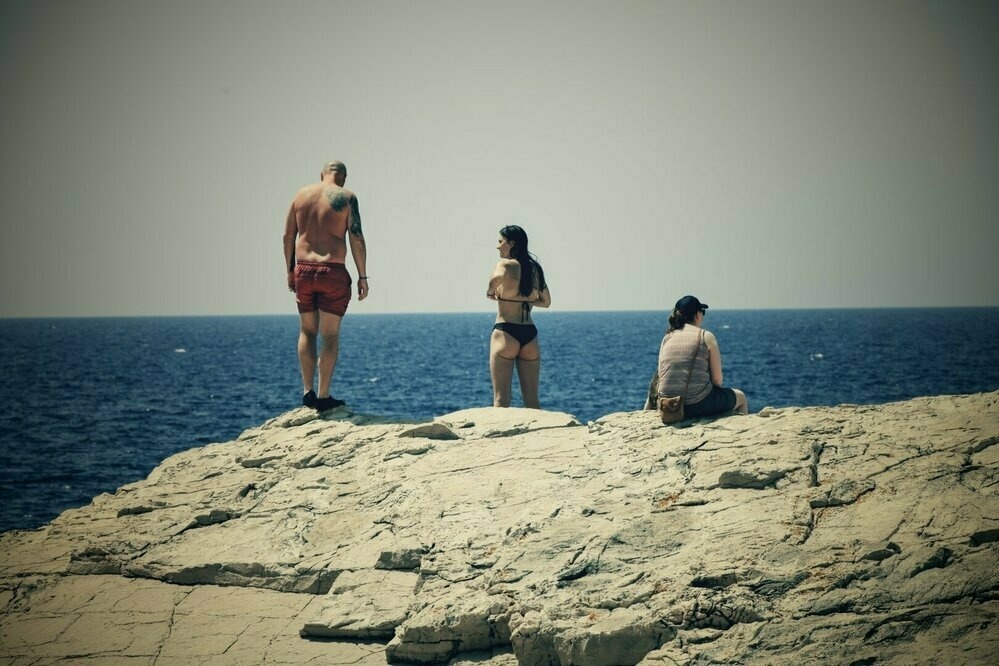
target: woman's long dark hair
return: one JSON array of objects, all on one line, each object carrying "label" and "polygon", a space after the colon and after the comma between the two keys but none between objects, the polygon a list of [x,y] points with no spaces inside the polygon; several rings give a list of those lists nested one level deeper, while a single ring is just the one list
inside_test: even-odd
[{"label": "woman's long dark hair", "polygon": [[688,323],[692,323],[693,320],[688,320],[685,314],[681,310],[674,308],[668,320],[669,322],[669,327],[668,331],[681,330]]},{"label": "woman's long dark hair", "polygon": [[529,296],[535,288],[535,281],[534,276],[536,270],[537,276],[537,289],[542,290],[546,288],[546,284],[542,267],[535,257],[528,250],[528,238],[526,232],[520,227],[516,225],[509,225],[502,228],[499,233],[504,238],[513,243],[510,251],[511,257],[517,260],[521,268],[518,292],[522,296]]}]

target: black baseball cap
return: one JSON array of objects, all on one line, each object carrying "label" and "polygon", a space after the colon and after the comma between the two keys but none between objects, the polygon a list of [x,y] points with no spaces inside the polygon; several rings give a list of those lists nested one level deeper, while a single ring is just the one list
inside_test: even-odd
[{"label": "black baseball cap", "polygon": [[691,295],[686,295],[677,301],[675,305],[675,309],[681,312],[687,320],[692,320],[698,311],[708,309],[708,305],[700,302],[697,298]]}]

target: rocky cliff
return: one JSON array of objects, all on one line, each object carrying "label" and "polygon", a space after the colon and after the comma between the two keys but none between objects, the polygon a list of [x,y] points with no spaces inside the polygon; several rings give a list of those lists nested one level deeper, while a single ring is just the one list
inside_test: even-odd
[{"label": "rocky cliff", "polygon": [[185,451],[164,461],[149,477],[62,515],[41,530],[0,535],[0,661],[7,663],[251,664],[260,663],[372,664],[397,663],[614,665],[618,664],[995,664],[999,644],[999,393],[919,399],[887,405],[780,409],[664,428],[650,412],[616,413],[584,426],[567,414],[530,410],[470,409],[422,424],[392,423],[342,413],[320,418],[304,409],[289,412],[228,442]]}]

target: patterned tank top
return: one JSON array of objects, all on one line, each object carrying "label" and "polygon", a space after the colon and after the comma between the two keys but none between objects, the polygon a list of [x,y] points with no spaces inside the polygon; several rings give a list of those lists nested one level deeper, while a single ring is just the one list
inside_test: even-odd
[{"label": "patterned tank top", "polygon": [[[708,396],[712,387],[710,377],[707,346],[701,337],[702,329],[688,324],[682,329],[667,332],[661,344],[658,361],[659,381],[658,391],[661,396],[678,396],[683,394],[685,386],[687,387],[686,402],[692,404],[699,402]],[[697,350],[697,356],[688,382],[688,375],[691,371],[691,361]]]}]

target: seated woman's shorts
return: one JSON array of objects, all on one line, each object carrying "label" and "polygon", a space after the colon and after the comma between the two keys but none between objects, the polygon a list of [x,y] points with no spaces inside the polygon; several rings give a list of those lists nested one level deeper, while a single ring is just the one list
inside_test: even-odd
[{"label": "seated woman's shorts", "polygon": [[695,418],[720,414],[732,411],[735,407],[736,403],[736,396],[733,389],[723,387],[713,386],[711,392],[702,400],[697,403],[689,404],[684,404],[684,414],[685,418]]}]

